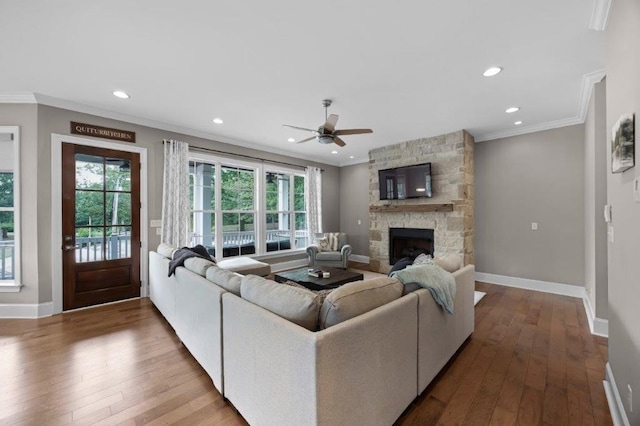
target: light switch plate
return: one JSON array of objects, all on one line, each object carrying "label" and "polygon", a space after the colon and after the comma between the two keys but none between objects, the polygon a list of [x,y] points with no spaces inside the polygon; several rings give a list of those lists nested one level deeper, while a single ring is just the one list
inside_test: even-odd
[{"label": "light switch plate", "polygon": [[531,225],[531,229],[534,230],[538,230],[538,223],[534,222],[532,222]]},{"label": "light switch plate", "polygon": [[161,220],[151,220],[150,222],[150,226],[155,228],[160,227],[161,227]]},{"label": "light switch plate", "polygon": [[162,229],[163,228],[159,227],[157,228],[156,229],[156,235],[161,235],[162,233]]}]

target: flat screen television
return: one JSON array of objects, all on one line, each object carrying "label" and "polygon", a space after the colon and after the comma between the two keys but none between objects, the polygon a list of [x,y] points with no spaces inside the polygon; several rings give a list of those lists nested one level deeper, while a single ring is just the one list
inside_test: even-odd
[{"label": "flat screen television", "polygon": [[380,200],[402,199],[415,198],[428,198],[432,197],[431,173],[431,163],[421,164],[390,169],[379,170],[379,184]]}]

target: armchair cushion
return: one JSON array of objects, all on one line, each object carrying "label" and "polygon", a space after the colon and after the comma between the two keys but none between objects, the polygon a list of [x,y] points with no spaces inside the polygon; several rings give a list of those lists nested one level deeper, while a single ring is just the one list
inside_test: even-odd
[{"label": "armchair cushion", "polygon": [[342,256],[341,252],[335,251],[328,251],[324,252],[320,252],[316,254],[315,259],[321,261],[338,261],[342,260]]}]

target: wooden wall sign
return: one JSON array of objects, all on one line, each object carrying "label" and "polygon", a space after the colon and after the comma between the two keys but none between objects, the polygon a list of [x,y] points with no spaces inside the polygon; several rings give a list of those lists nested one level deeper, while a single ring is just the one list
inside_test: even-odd
[{"label": "wooden wall sign", "polygon": [[70,122],[71,129],[71,133],[79,135],[103,138],[127,142],[135,143],[135,132],[110,128],[99,126],[75,122]]}]

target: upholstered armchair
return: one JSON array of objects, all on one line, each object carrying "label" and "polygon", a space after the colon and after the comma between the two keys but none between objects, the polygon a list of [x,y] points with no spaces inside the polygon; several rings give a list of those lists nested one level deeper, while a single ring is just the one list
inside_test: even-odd
[{"label": "upholstered armchair", "polygon": [[306,250],[309,257],[309,267],[329,267],[346,269],[348,265],[348,258],[351,253],[352,249],[348,242],[348,237],[346,233],[321,233],[319,234],[314,234],[314,240],[312,245],[308,246]]}]

